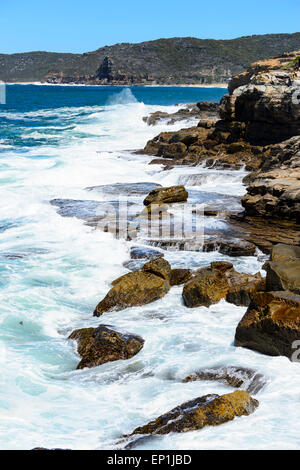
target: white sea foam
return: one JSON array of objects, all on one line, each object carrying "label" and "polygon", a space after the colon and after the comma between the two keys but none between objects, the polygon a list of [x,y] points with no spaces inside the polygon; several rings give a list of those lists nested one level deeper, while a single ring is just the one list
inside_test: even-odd
[{"label": "white sea foam", "polygon": [[[299,448],[299,365],[283,357],[273,358],[233,346],[235,327],[246,309],[222,302],[209,308],[188,309],[182,305],[181,287],[175,287],[162,299],[150,305],[107,314],[99,319],[91,316],[95,305],[106,294],[112,280],[127,271],[121,264],[128,258],[130,244],[84,225],[79,219],[61,217],[48,202],[53,198],[101,199],[101,195],[84,191],[84,187],[113,183],[151,181],[162,184],[176,184],[194,174],[202,174],[197,185],[186,182],[189,188],[240,196],[245,190],[242,184],[243,171],[233,173],[208,170],[200,167],[161,171],[160,167],[147,165],[149,157],[130,154],[127,149],[141,148],[149,138],[164,130],[179,129],[183,125],[148,127],[141,118],[153,110],[166,108],[131,102],[128,93],[106,107],[89,107],[20,114],[20,119],[45,116],[69,117],[73,129],[64,129],[59,145],[30,148],[26,153],[8,149],[1,159],[2,202],[0,209],[0,219],[10,221],[11,227],[0,233],[1,253],[23,253],[23,257],[13,259],[1,258],[0,283],[0,359],[0,406],[1,414],[0,447],[8,449],[29,449],[37,446],[81,449],[114,448],[120,437],[184,401],[209,393],[226,393],[233,389],[216,382],[181,382],[186,375],[202,367],[233,365],[255,369],[266,377],[267,385],[257,395],[261,405],[253,415],[235,420],[225,425],[188,433],[166,435],[141,444],[142,448],[176,449],[271,448]],[[79,359],[73,343],[66,338],[74,328],[93,326],[104,323],[143,336],[146,341],[143,350],[130,360],[105,364],[100,367],[78,371],[74,370]],[[166,252],[166,257],[174,267],[201,267],[215,260],[230,260],[227,256],[216,253]],[[263,265],[256,257],[231,259],[239,271],[255,273]],[[77,137],[84,132],[85,138]]]}]

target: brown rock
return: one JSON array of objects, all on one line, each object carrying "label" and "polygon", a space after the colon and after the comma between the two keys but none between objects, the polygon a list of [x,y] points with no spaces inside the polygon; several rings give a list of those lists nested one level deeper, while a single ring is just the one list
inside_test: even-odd
[{"label": "brown rock", "polygon": [[104,298],[97,306],[94,312],[94,316],[100,316],[105,312],[114,311],[118,311],[128,307],[145,305],[161,298],[169,291],[169,282],[162,278],[150,273],[144,272],[136,271],[124,275],[113,282],[113,287]]},{"label": "brown rock", "polygon": [[184,284],[186,282],[192,277],[192,271],[189,269],[172,269],[170,275],[170,284],[171,286]]},{"label": "brown rock", "polygon": [[219,271],[210,267],[201,269],[196,277],[187,282],[184,286],[182,295],[185,306],[192,308],[202,306],[208,307],[217,302],[226,296],[229,287],[226,277]]},{"label": "brown rock", "polygon": [[162,258],[157,258],[159,259],[154,259],[149,261],[142,267],[142,271],[146,273],[150,273],[162,278],[162,279],[169,280],[171,272],[171,268],[170,264],[166,260]]},{"label": "brown rock", "polygon": [[254,294],[250,305],[246,313],[237,326],[235,338],[235,345],[252,349],[271,356],[286,356],[291,359],[294,351],[293,345],[294,341],[299,341],[300,335],[300,296],[289,292],[282,291],[280,292],[261,292]]},{"label": "brown rock", "polygon": [[147,206],[150,204],[166,203],[185,202],[188,197],[188,193],[183,186],[170,186],[172,187],[159,188],[151,191],[148,196],[144,200],[144,205]]},{"label": "brown rock", "polygon": [[216,395],[208,395],[194,399],[181,405],[143,426],[136,428],[131,435],[140,434],[167,434],[171,432],[186,432],[201,429],[206,426],[215,426],[232,420],[236,417],[253,413],[260,403],[251,397],[246,391],[239,390],[232,393],[220,396]]},{"label": "brown rock", "polygon": [[266,283],[266,287],[268,291],[281,291],[288,290],[295,293],[300,294],[300,247],[281,244],[273,246],[271,261],[267,262],[265,267],[267,272]]},{"label": "brown rock", "polygon": [[86,367],[94,367],[112,361],[129,359],[138,353],[142,349],[144,342],[142,338],[138,336],[119,333],[101,324],[98,328],[85,328],[73,331],[69,337],[69,339],[76,340],[78,344],[78,352],[82,357],[82,358],[76,369],[82,369]]},{"label": "brown rock", "polygon": [[226,296],[226,300],[230,303],[232,303],[238,306],[247,306],[250,304],[252,296],[255,292],[260,291],[265,291],[266,285],[266,280],[262,278],[261,274],[257,273],[254,275],[240,273],[234,272],[230,273],[227,277],[229,284],[229,290]]},{"label": "brown rock", "polygon": [[211,262],[211,267],[214,269],[216,269],[221,272],[224,272],[228,270],[233,268],[233,264],[230,262],[221,261]]},{"label": "brown rock", "polygon": [[238,305],[248,306],[250,302],[252,294],[258,291],[265,290],[265,280],[261,277],[260,272],[254,275],[242,273],[235,271],[232,264],[227,262],[212,262],[210,267],[206,268],[202,268],[193,273],[193,278],[184,285],[183,294],[182,292],[184,302],[187,307],[209,306],[224,298],[229,302]]}]

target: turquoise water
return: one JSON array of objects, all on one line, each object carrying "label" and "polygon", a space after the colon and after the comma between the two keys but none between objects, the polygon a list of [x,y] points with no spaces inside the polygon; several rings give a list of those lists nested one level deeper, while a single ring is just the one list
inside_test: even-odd
[{"label": "turquoise water", "polygon": [[[262,404],[255,414],[212,429],[178,435],[161,436],[152,442],[141,444],[141,448],[196,449],[233,448],[294,448],[299,446],[299,431],[297,417],[299,406],[299,365],[284,358],[271,358],[232,346],[235,328],[245,309],[222,302],[209,308],[186,309],[181,303],[181,287],[175,287],[162,299],[150,305],[107,314],[100,319],[91,316],[95,306],[108,290],[113,279],[127,271],[122,264],[128,259],[130,244],[86,225],[78,218],[61,217],[49,202],[53,198],[104,201],[115,196],[88,192],[83,188],[106,184],[148,181],[168,185],[182,183],[208,201],[221,203],[227,198],[241,197],[245,190],[242,181],[244,171],[232,172],[213,171],[198,167],[163,171],[159,165],[148,165],[151,157],[132,154],[159,132],[191,126],[196,121],[150,127],[142,121],[144,116],[158,109],[171,112],[179,109],[174,104],[207,100],[219,100],[226,90],[176,87],[142,87],[124,88],[98,87],[10,85],[7,89],[7,105],[0,107],[0,182],[1,186],[0,231],[0,449],[29,449],[37,446],[82,449],[116,448],[121,435],[185,401],[209,393],[227,393],[231,387],[211,382],[181,383],[184,377],[199,368],[220,365],[238,365],[254,369],[266,376],[267,386],[256,395]],[[119,361],[91,369],[76,371],[78,357],[75,344],[67,339],[72,330],[83,327],[96,326],[102,321],[119,329],[141,335],[146,345],[138,355],[127,361]],[[173,267],[200,267],[218,259],[230,259],[217,253],[194,253],[165,252]],[[257,272],[263,263],[255,257],[231,259],[241,272]],[[212,228],[222,226],[213,217],[209,222]]]}]

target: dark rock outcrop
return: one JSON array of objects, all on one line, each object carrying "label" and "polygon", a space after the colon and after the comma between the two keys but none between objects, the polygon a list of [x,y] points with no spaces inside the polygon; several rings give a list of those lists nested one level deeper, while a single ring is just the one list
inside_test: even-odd
[{"label": "dark rock outcrop", "polygon": [[219,103],[215,102],[199,102],[185,105],[177,111],[173,113],[169,113],[161,111],[157,111],[150,114],[150,115],[143,118],[144,122],[151,126],[156,124],[162,121],[167,123],[169,125],[173,124],[178,121],[194,119],[213,119],[217,120],[219,113]]},{"label": "dark rock outcrop", "polygon": [[258,292],[252,296],[252,300],[245,315],[239,323],[236,330],[235,341],[235,345],[252,349],[271,356],[286,356],[291,359],[295,349],[294,342],[299,341],[300,335],[300,296],[290,292],[282,291],[276,292]]},{"label": "dark rock outcrop", "polygon": [[247,194],[243,197],[242,201],[246,214],[250,216],[258,216],[266,218],[283,219],[300,223],[300,135],[268,148],[259,170],[255,172],[248,177],[249,185],[247,188]]},{"label": "dark rock outcrop", "polygon": [[232,393],[220,396],[216,395],[208,395],[194,399],[183,404],[143,426],[137,428],[129,435],[142,434],[167,434],[171,432],[176,432],[178,433],[199,430],[207,426],[214,426],[222,424],[232,420],[236,417],[245,415],[246,416],[254,412],[260,403],[251,397],[247,391],[238,390]]},{"label": "dark rock outcrop", "polygon": [[144,340],[140,337],[135,335],[123,334],[109,328],[104,325],[101,325],[96,328],[85,328],[73,331],[69,337],[69,339],[76,340],[78,345],[78,352],[82,358],[77,367],[77,369],[82,369],[86,367],[94,367],[112,361],[129,359],[138,353],[143,348]]},{"label": "dark rock outcrop", "polygon": [[182,381],[186,382],[197,381],[217,381],[229,386],[236,388],[241,388],[250,393],[256,394],[263,388],[266,382],[262,374],[256,372],[256,371],[242,367],[230,366],[226,367],[216,367],[204,369],[201,369],[191,374]]}]

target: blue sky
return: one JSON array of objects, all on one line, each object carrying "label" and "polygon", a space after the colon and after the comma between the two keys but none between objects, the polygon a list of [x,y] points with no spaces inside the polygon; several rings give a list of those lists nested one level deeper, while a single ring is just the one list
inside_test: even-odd
[{"label": "blue sky", "polygon": [[8,53],[41,50],[63,52],[82,52],[91,51],[105,45],[110,45],[121,42],[140,42],[164,37],[189,36],[204,38],[227,39],[246,35],[284,32],[289,33],[299,31],[300,0],[221,0],[127,0],[51,0],[47,1],[39,0],[0,0],[0,53]]}]

